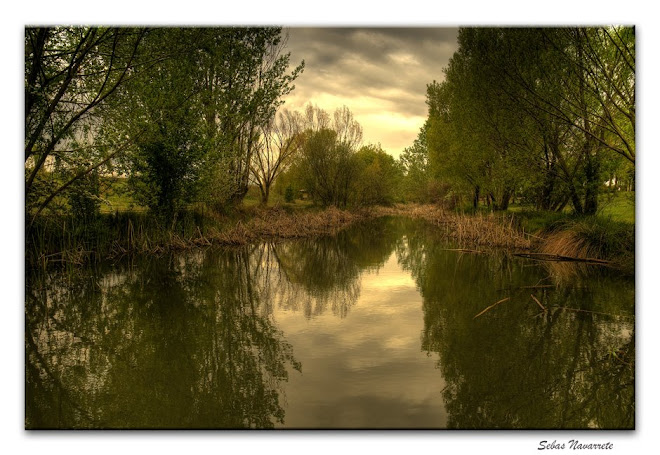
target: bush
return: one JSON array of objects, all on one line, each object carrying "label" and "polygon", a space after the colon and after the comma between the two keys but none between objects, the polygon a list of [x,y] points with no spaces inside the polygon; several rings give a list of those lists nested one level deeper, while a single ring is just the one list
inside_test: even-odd
[{"label": "bush", "polygon": [[294,190],[292,186],[290,185],[288,185],[285,190],[285,201],[288,203],[292,203],[295,201],[294,196]]}]

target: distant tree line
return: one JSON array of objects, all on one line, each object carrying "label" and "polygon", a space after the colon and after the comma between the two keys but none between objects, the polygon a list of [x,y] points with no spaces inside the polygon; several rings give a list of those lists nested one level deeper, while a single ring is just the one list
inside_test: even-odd
[{"label": "distant tree line", "polygon": [[430,83],[427,88],[428,118],[415,143],[404,151],[400,159],[406,175],[402,189],[409,199],[454,201],[458,198],[477,206],[481,200],[495,209],[506,209],[514,197],[532,204],[539,209],[560,211],[567,207],[580,214],[593,214],[597,211],[599,194],[608,189],[634,189],[635,141],[635,38],[634,27],[563,28],[461,28],[458,37],[459,47],[445,69],[445,81]]},{"label": "distant tree line", "polygon": [[324,110],[309,103],[302,113],[291,113],[284,111],[287,116],[298,119],[298,151],[294,159],[289,162],[286,170],[279,183],[279,188],[289,188],[292,195],[298,194],[302,191],[315,202],[324,206],[351,207],[379,204],[389,204],[398,200],[398,190],[402,176],[402,170],[395,159],[383,150],[380,144],[362,144],[363,130],[348,107],[344,106],[335,110],[332,116]]}]

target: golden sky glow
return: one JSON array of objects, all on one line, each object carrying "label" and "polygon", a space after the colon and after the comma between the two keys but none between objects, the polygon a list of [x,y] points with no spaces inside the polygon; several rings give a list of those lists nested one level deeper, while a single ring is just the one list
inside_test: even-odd
[{"label": "golden sky glow", "polygon": [[380,143],[384,150],[396,157],[414,141],[426,118],[426,85],[434,80],[442,81],[443,70],[456,48],[457,28],[421,28],[285,28],[289,35],[287,49],[291,54],[291,63],[296,66],[301,60],[305,60],[305,71],[295,82],[296,89],[285,98],[285,107],[292,109],[302,109],[305,104],[311,102],[331,113],[337,108],[345,105],[349,107],[364,130],[363,143]]}]

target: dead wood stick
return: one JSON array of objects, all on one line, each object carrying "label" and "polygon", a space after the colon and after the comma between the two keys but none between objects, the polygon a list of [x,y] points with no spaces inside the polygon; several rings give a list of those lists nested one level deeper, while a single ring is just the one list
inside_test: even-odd
[{"label": "dead wood stick", "polygon": [[543,253],[513,253],[514,256],[537,260],[554,261],[576,262],[580,262],[600,264],[608,265],[612,263],[610,261],[594,258],[586,258],[572,257],[553,254]]},{"label": "dead wood stick", "polygon": [[506,301],[510,299],[510,297],[506,297],[506,298],[500,300],[493,304],[489,306],[473,317],[473,319],[475,319],[479,316],[483,314],[497,305]]},{"label": "dead wood stick", "polygon": [[539,306],[543,311],[547,311],[546,307],[544,307],[536,297],[532,294],[529,295],[532,297],[532,298]]}]

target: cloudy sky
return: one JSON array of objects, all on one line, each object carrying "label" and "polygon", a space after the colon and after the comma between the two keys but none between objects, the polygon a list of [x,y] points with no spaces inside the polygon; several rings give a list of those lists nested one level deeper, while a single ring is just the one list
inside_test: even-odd
[{"label": "cloudy sky", "polygon": [[426,85],[434,80],[442,81],[443,69],[456,49],[457,28],[294,28],[284,29],[289,32],[288,49],[291,53],[291,63],[297,65],[301,60],[305,60],[305,71],[295,82],[296,89],[285,98],[285,106],[291,109],[299,109],[310,102],[331,113],[338,107],[347,105],[363,128],[363,143],[380,143],[384,150],[396,157],[413,142],[426,118],[427,108],[425,101]]}]

